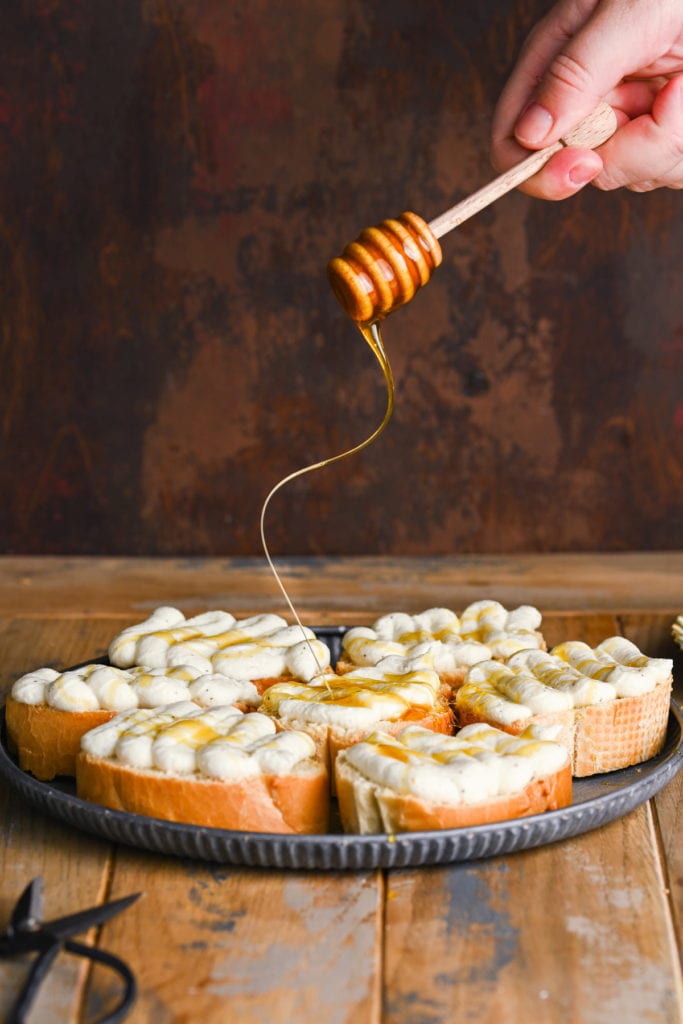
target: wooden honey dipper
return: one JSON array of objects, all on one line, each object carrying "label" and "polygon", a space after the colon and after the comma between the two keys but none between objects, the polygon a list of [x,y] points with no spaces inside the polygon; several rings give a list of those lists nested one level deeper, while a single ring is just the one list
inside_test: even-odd
[{"label": "wooden honey dipper", "polygon": [[384,220],[380,225],[364,229],[357,240],[347,245],[341,256],[331,260],[328,266],[328,276],[335,295],[344,309],[353,320],[362,325],[367,325],[382,319],[412,299],[418,289],[428,282],[434,269],[443,261],[439,238],[538,172],[552,156],[566,146],[595,149],[613,135],[617,127],[617,120],[613,109],[603,102],[587,117],[551,146],[531,153],[527,158],[428,223],[415,213],[406,212],[397,218]]}]

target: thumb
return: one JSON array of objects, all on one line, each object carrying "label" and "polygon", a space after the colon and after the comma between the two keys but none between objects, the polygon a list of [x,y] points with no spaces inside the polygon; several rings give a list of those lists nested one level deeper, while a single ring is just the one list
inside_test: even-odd
[{"label": "thumb", "polygon": [[647,65],[653,57],[643,51],[647,25],[644,21],[644,5],[635,3],[631,8],[631,16],[626,20],[622,4],[616,0],[598,7],[591,17],[553,58],[536,88],[532,101],[523,112],[515,126],[515,136],[525,147],[538,148],[553,143],[591,112],[605,96],[626,76]]}]

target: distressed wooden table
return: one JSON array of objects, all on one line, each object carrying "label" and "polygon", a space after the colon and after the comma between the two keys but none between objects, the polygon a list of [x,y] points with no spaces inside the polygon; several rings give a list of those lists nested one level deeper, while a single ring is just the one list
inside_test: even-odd
[{"label": "distressed wooden table", "polygon": [[[19,891],[35,874],[45,876],[47,916],[55,916],[141,889],[145,898],[88,939],[127,958],[136,972],[141,993],[129,1020],[135,1024],[255,1022],[426,1024],[466,1021],[518,1024],[523,1021],[640,1024],[682,1020],[680,949],[683,907],[683,854],[677,837],[683,806],[683,772],[655,798],[622,819],[575,839],[505,857],[428,869],[329,874],[235,868],[175,859],[110,844],[38,814],[7,792],[1,792],[0,913],[4,922]],[[683,611],[683,554],[673,554],[567,555],[425,559],[340,559],[283,562],[295,601],[309,623],[363,623],[390,609],[417,611],[437,604],[459,608],[472,599],[490,595],[510,604],[531,601],[544,611],[544,631],[550,644],[572,636],[594,643],[618,630],[652,655],[674,654],[669,632],[674,613]],[[126,622],[138,621],[160,603],[174,604],[187,613],[220,606],[240,614],[282,609],[279,594],[260,560],[0,559],[0,669],[3,694],[19,674],[44,664],[66,666],[102,654],[111,636]],[[116,995],[108,972],[62,954],[34,1008],[30,1024],[95,1020]],[[0,1015],[2,1019],[26,972],[26,962],[0,963]]]}]

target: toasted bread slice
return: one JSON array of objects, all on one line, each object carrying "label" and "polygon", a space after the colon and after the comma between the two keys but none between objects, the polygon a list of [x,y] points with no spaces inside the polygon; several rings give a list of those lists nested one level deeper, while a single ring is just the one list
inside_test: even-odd
[{"label": "toasted bread slice", "polygon": [[76,767],[77,794],[82,798],[115,809],[173,821],[232,830],[280,833],[325,833],[329,817],[329,785],[325,766],[316,756],[314,743],[304,733],[278,733],[272,720],[258,713],[244,715],[233,707],[202,709],[186,701],[158,709],[129,711],[84,736]]},{"label": "toasted bread slice", "polygon": [[202,674],[201,669],[191,666],[149,669],[137,667],[127,670],[95,663],[62,672],[49,668],[42,668],[26,674],[16,681],[7,704],[6,717],[10,748],[17,753],[20,766],[45,782],[59,775],[74,775],[81,737],[88,731],[106,722],[119,712],[137,707],[151,708],[188,699],[205,707],[220,704],[233,704],[242,711],[255,707],[260,703],[259,694],[252,682],[232,679],[218,674]]},{"label": "toasted bread slice", "polygon": [[40,781],[49,781],[60,775],[73,776],[82,736],[90,730],[105,723],[115,715],[115,711],[99,709],[93,711],[69,712],[54,708],[46,704],[33,705],[20,702],[9,695],[5,710],[9,750],[16,755],[21,769],[30,772]]},{"label": "toasted bread slice", "polygon": [[442,737],[413,726],[405,729],[395,738],[377,732],[339,754],[335,765],[336,783],[341,818],[345,831],[365,833],[414,831],[458,828],[520,817],[566,806],[571,802],[571,774],[568,754],[563,746],[549,739],[549,731],[532,726],[517,737],[483,724],[466,727],[456,737]]},{"label": "toasted bread slice", "polygon": [[483,721],[516,735],[530,724],[556,724],[562,727],[558,739],[565,744],[571,757],[573,776],[580,777],[621,769],[654,757],[662,747],[666,735],[672,682],[671,660],[646,658],[634,645],[620,637],[613,637],[594,648],[574,641],[560,645],[549,654],[536,650],[520,651],[503,665],[490,661],[473,666],[455,698],[456,714],[460,725]]}]

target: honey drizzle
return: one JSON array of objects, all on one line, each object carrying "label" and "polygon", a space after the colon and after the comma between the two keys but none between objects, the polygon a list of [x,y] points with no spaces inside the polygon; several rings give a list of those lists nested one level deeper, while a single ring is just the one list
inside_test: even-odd
[{"label": "honey drizzle", "polygon": [[309,639],[305,634],[303,624],[272,560],[265,537],[265,515],[270,502],[276,493],[290,481],[313,471],[332,464],[356,453],[368,446],[383,432],[393,413],[395,389],[392,370],[385,350],[378,320],[365,324],[357,323],[360,332],[374,354],[382,370],[386,386],[387,396],[387,404],[383,419],[377,428],[365,440],[343,452],[300,469],[291,473],[279,481],[270,491],[263,504],[260,517],[260,532],[263,549],[269,566],[292,614],[302,632],[321,674],[325,672]]}]

